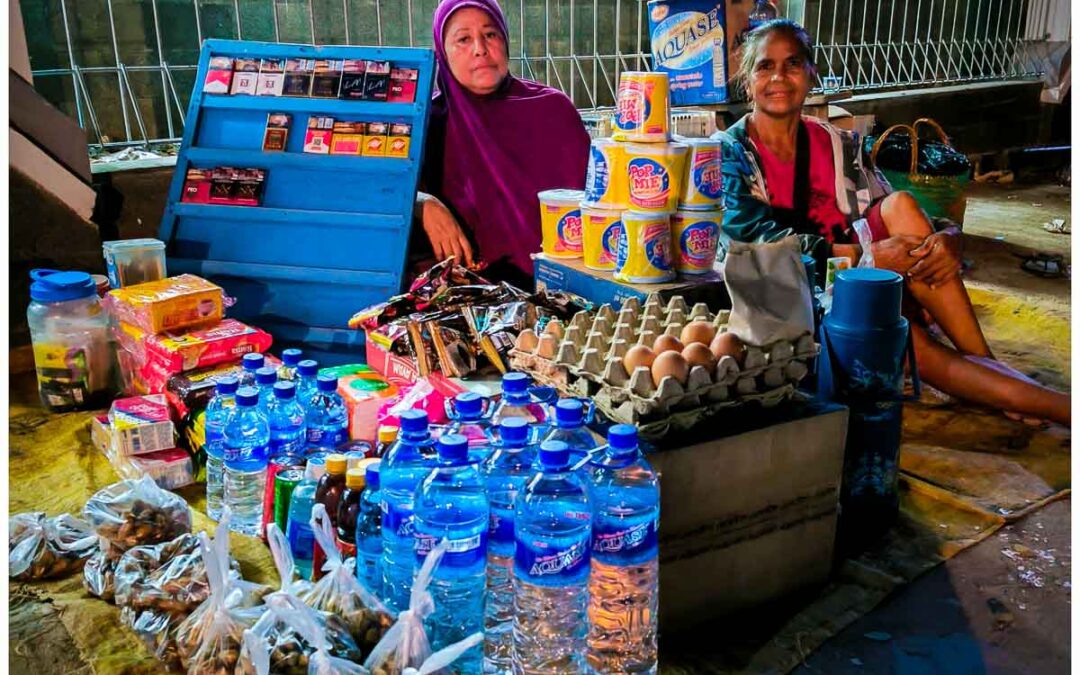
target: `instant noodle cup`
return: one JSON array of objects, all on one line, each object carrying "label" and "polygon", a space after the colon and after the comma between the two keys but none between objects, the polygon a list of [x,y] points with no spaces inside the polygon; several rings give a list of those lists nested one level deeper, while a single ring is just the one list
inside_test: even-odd
[{"label": "instant noodle cup", "polygon": [[542,231],[542,250],[546,255],[556,258],[581,258],[583,250],[581,209],[580,205],[585,193],[579,190],[557,189],[537,193],[540,203]]},{"label": "instant noodle cup", "polygon": [[676,211],[682,190],[684,168],[689,146],[679,143],[666,143],[664,144],[628,144],[624,146],[627,163],[628,200],[631,210],[647,212],[670,213]]},{"label": "instant noodle cup", "polygon": [[670,130],[669,78],[667,73],[655,72],[628,71],[621,73],[616,98],[613,138],[620,141],[651,142],[664,142],[670,139]]},{"label": "instant noodle cup", "polygon": [[721,210],[709,211],[680,210],[671,217],[672,240],[676,270],[683,274],[705,274],[712,270],[715,261],[723,215]]},{"label": "instant noodle cup", "polygon": [[722,192],[721,155],[721,144],[719,140],[700,138],[679,138],[680,142],[689,145],[689,152],[685,165],[682,193],[680,199],[679,208],[683,210],[712,210],[720,208]]},{"label": "instant noodle cup", "polygon": [[622,214],[623,229],[618,243],[615,279],[635,283],[660,283],[672,280],[675,276],[672,246],[672,235],[669,214],[628,211]]},{"label": "instant noodle cup", "polygon": [[583,222],[584,262],[585,267],[595,270],[614,270],[616,266],[618,244],[623,228],[621,211],[593,208],[583,204],[581,210]]},{"label": "instant noodle cup", "polygon": [[581,205],[602,208],[623,210],[627,208],[626,159],[623,145],[608,138],[599,138],[592,141],[586,179],[585,199]]}]

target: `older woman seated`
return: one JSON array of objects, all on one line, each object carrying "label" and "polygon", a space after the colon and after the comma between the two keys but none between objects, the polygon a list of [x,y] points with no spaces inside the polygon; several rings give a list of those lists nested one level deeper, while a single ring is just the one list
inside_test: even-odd
[{"label": "older woman seated", "polygon": [[[883,177],[863,165],[857,136],[800,114],[815,74],[811,39],[803,28],[791,21],[775,19],[753,31],[745,44],[738,76],[753,103],[753,110],[717,137],[723,141],[725,209],[722,239],[761,243],[797,234],[805,252],[815,257],[821,270],[827,257],[848,257],[854,266],[861,261],[904,275],[906,313],[911,323],[920,377],[941,391],[972,402],[1005,411],[1012,417],[1031,422],[1050,420],[1069,426],[1071,418],[1069,396],[1042,386],[994,358],[980,327],[960,275],[961,234],[954,227],[937,232],[909,192],[892,192]],[[939,326],[953,346],[944,345],[929,333],[928,320]]]},{"label": "older woman seated", "polygon": [[481,256],[490,266],[484,275],[531,288],[533,271],[530,254],[541,249],[541,229],[538,191],[557,188],[583,188],[590,142],[581,117],[568,97],[558,90],[509,74],[507,23],[497,0],[443,0],[434,11],[433,36],[438,66],[437,85],[424,160],[423,190],[418,196],[423,227],[437,260],[454,255],[459,262],[471,264]]}]

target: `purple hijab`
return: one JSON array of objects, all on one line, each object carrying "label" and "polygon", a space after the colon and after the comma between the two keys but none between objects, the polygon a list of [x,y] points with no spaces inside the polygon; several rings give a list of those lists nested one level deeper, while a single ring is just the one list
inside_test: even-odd
[{"label": "purple hijab", "polygon": [[437,88],[432,107],[431,142],[427,150],[426,188],[442,200],[471,233],[483,259],[491,264],[505,260],[531,277],[533,268],[529,255],[541,249],[541,230],[538,191],[557,188],[584,188],[590,140],[580,116],[567,96],[554,88],[509,76],[497,93],[478,97],[459,84],[451,73],[442,34],[452,13],[466,6],[486,10],[501,30],[509,51],[507,23],[497,0],[443,0],[434,12],[433,35],[438,68]]}]

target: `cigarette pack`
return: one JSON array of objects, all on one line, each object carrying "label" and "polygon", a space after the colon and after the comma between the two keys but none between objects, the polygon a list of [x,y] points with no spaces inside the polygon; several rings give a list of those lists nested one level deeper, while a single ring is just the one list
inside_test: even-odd
[{"label": "cigarette pack", "polygon": [[342,77],[343,62],[339,60],[316,60],[314,64],[314,74],[311,85],[310,96],[321,98],[338,98]]},{"label": "cigarette pack", "polygon": [[289,129],[290,129],[292,117],[287,113],[276,112],[268,114],[262,149],[265,151],[284,151],[286,147]]},{"label": "cigarette pack", "polygon": [[194,203],[210,203],[211,181],[211,176],[209,171],[201,169],[191,168],[186,172],[184,190],[180,201]]},{"label": "cigarette pack", "polygon": [[230,94],[236,95],[241,94],[254,95],[257,90],[257,83],[260,66],[258,59],[244,58],[238,58],[235,62],[233,79]]},{"label": "cigarette pack", "polygon": [[386,101],[388,97],[390,78],[390,63],[385,61],[374,61],[368,60],[366,66],[364,92],[363,99],[374,101]]},{"label": "cigarette pack", "polygon": [[389,133],[386,152],[386,157],[404,158],[408,157],[410,148],[411,134],[411,125],[403,123],[392,123],[389,128]]},{"label": "cigarette pack", "polygon": [[204,81],[203,90],[204,93],[222,94],[228,94],[230,89],[230,84],[233,74],[233,59],[226,57],[212,57],[209,62],[206,76]]},{"label": "cigarette pack", "polygon": [[120,458],[174,448],[176,444],[174,437],[175,430],[171,417],[168,403],[164,395],[158,394],[119,399],[113,402],[108,417],[112,432],[112,443],[113,453]]},{"label": "cigarette pack", "polygon": [[346,59],[343,64],[343,71],[340,89],[340,98],[347,99],[359,100],[363,98],[364,92],[364,85],[366,66],[366,61],[362,60]]},{"label": "cigarette pack", "polygon": [[209,203],[226,204],[233,204],[234,200],[239,173],[237,169],[230,167],[217,167],[212,170],[211,174]]},{"label": "cigarette pack", "polygon": [[256,206],[260,205],[265,179],[265,171],[258,168],[238,169],[232,203],[244,206]]},{"label": "cigarette pack", "polygon": [[386,156],[388,125],[383,122],[368,122],[364,138],[363,156],[368,156],[379,157]]},{"label": "cigarette pack", "polygon": [[283,92],[285,59],[261,59],[259,77],[258,75],[256,95],[281,96]]},{"label": "cigarette pack", "polygon": [[334,123],[330,154],[338,155],[360,155],[364,146],[366,125],[364,122],[339,122]]},{"label": "cigarette pack", "polygon": [[324,116],[311,116],[308,120],[308,126],[303,149],[304,153],[325,154],[329,154],[333,132],[334,120],[332,117]]},{"label": "cigarette pack", "polygon": [[286,96],[307,96],[311,86],[314,61],[310,59],[289,58],[286,62],[282,94]]},{"label": "cigarette pack", "polygon": [[392,68],[390,75],[390,81],[387,102],[398,102],[411,103],[415,101],[416,92],[418,77],[418,70],[411,68]]}]

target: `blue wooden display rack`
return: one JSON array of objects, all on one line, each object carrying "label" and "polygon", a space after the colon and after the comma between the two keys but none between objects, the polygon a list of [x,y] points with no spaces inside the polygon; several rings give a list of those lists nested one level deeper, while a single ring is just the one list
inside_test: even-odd
[{"label": "blue wooden display rack", "polygon": [[[271,332],[277,345],[301,346],[323,365],[363,361],[363,334],[345,326],[354,312],[401,291],[415,197],[425,144],[434,70],[433,52],[429,49],[291,45],[227,40],[204,41],[181,146],[159,235],[166,242],[169,274],[192,273],[218,283],[236,302],[227,314]],[[211,94],[202,91],[211,56],[264,58],[349,59],[377,60],[419,70],[414,104],[320,98]],[[408,158],[304,154],[302,149],[310,115],[327,115],[343,121],[380,121],[412,124]],[[253,207],[181,202],[187,169],[211,169],[218,166],[266,169],[261,207]],[[285,152],[263,152],[262,145],[267,116],[274,111],[293,115]]]}]

